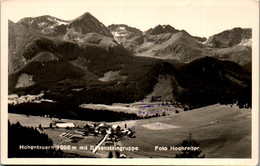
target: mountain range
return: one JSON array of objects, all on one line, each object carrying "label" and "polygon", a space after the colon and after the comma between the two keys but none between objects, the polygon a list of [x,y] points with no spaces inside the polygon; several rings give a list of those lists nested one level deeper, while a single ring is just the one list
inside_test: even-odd
[{"label": "mountain range", "polygon": [[47,15],[34,18],[30,17],[22,19],[16,23],[9,20],[8,43],[8,52],[9,94],[16,93],[20,95],[44,92],[47,97],[61,102],[88,103],[102,103],[109,104],[119,102],[127,103],[144,100],[151,101],[154,96],[160,96],[163,101],[171,101],[175,103],[184,104],[190,107],[198,107],[219,102],[227,103],[238,101],[243,105],[251,103],[251,74],[252,52],[252,29],[236,28],[224,31],[208,38],[193,36],[184,30],[179,30],[169,25],[159,25],[144,32],[136,28],[123,24],[112,24],[107,27],[88,12],[70,21],[60,19]]}]

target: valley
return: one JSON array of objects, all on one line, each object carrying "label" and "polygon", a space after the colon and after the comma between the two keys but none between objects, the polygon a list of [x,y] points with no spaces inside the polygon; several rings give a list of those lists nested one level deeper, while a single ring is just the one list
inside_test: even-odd
[{"label": "valley", "polygon": [[236,27],[205,38],[191,35],[186,30],[179,30],[170,25],[158,25],[143,32],[137,28],[124,24],[113,24],[106,26],[88,12],[76,18],[71,20],[64,20],[47,15],[36,17],[26,17],[17,22],[8,20],[8,119],[15,129],[19,130],[19,123],[24,127],[34,128],[46,138],[52,140],[54,148],[63,150],[67,157],[72,156],[102,158],[112,157],[131,158],[175,158],[181,152],[182,142],[190,136],[199,143],[199,148],[206,158],[251,158],[252,86],[252,29]]},{"label": "valley", "polygon": [[[164,116],[149,119],[137,120],[131,120],[112,122],[100,122],[96,125],[104,123],[108,125],[119,125],[121,129],[125,129],[125,124],[129,128],[134,131],[135,138],[125,137],[120,137],[120,147],[138,147],[138,150],[131,151],[125,150],[119,152],[125,155],[129,158],[162,158],[173,158],[178,151],[169,150],[171,146],[180,147],[181,142],[191,133],[194,139],[196,139],[200,146],[199,147],[207,158],[251,158],[251,143],[250,139],[251,135],[251,109],[240,109],[235,106],[217,104],[210,106],[204,107],[197,109]],[[94,153],[90,150],[90,146],[96,146],[102,138],[102,135],[77,136],[82,132],[85,124],[93,124],[93,122],[89,121],[50,118],[46,117],[29,116],[9,113],[8,119],[11,123],[15,123],[19,121],[21,125],[38,128],[40,123],[43,128],[43,132],[47,134],[53,141],[55,146],[59,145],[64,145],[64,152],[71,153],[75,153],[82,156],[107,158],[109,150],[101,150]],[[49,128],[50,123],[56,124],[59,123],[73,123],[76,127],[64,128],[57,128],[53,126],[55,128]],[[71,133],[80,138],[76,141],[72,138],[60,137],[61,133]],[[155,150],[155,146],[168,147],[166,151]],[[77,147],[77,150],[71,150],[72,146]],[[66,150],[65,147],[69,147],[71,148]],[[103,144],[103,146],[109,146],[104,144]]]}]

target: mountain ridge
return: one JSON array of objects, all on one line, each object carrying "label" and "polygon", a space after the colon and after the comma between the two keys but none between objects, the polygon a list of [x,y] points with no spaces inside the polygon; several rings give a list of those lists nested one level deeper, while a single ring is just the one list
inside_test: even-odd
[{"label": "mountain ridge", "polygon": [[[240,100],[242,104],[250,101],[250,71],[251,60],[250,29],[244,36],[240,34],[241,30],[236,31],[220,37],[224,42],[227,36],[234,44],[225,48],[210,46],[200,41],[198,37],[192,36],[184,30],[179,31],[169,25],[161,25],[156,27],[154,32],[144,33],[136,28],[123,24],[116,24],[106,27],[88,12],[64,24],[59,24],[60,20],[45,16],[36,19],[35,26],[23,25],[27,23],[34,23],[31,19],[17,23],[9,22],[9,89],[9,93],[38,93],[44,91],[48,97],[54,100],[63,102],[68,100],[78,103],[86,102],[111,104],[115,102],[129,103],[144,100],[150,100],[155,96],[163,95],[162,99],[195,107],[210,104],[217,102],[233,102],[233,100]],[[50,24],[46,25],[38,20],[49,20]],[[81,90],[77,92],[72,90],[76,88]],[[232,35],[239,35],[233,39]]]},{"label": "mountain ridge", "polygon": [[225,48],[234,46],[240,43],[244,39],[248,39],[252,38],[252,29],[250,28],[243,28],[237,27],[232,29],[223,31],[217,34],[210,36],[206,42],[204,43],[207,45],[212,47],[221,48]]}]

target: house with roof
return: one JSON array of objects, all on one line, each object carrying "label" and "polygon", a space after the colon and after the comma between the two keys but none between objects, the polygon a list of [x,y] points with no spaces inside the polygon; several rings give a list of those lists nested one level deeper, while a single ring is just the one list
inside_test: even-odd
[{"label": "house with roof", "polygon": [[56,127],[62,128],[66,128],[67,127],[72,128],[76,127],[74,123],[56,123]]}]

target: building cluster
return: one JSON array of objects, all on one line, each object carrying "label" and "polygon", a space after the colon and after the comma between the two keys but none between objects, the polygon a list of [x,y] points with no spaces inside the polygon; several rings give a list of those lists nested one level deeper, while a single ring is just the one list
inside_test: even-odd
[{"label": "building cluster", "polygon": [[43,99],[44,94],[42,93],[41,93],[37,95],[28,95],[20,96],[20,97],[16,94],[9,95],[8,98],[8,104],[15,105],[23,103],[34,103],[49,102],[54,102],[53,100],[45,99]]},{"label": "building cluster", "polygon": [[[113,139],[117,139],[118,137],[127,136],[134,138],[135,137],[134,133],[131,129],[126,127],[126,123],[125,126],[125,128],[121,128],[120,126],[115,124],[113,125],[108,124],[104,123],[85,123],[83,127],[76,126],[74,123],[57,123],[53,126],[55,126],[58,128],[65,128],[69,129],[76,128],[76,130],[77,134],[81,134],[83,136],[87,136],[91,135],[94,136],[110,134],[110,135],[115,136]],[[115,141],[117,140],[112,140]]]}]

